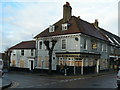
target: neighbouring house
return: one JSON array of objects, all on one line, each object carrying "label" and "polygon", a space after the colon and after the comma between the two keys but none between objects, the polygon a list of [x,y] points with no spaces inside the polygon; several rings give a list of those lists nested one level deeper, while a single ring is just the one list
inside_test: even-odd
[{"label": "neighbouring house", "polygon": [[99,28],[106,36],[109,40],[109,51],[108,51],[110,63],[109,62],[110,68],[116,69],[119,64],[120,66],[120,37],[109,32],[101,28]]},{"label": "neighbouring house", "polygon": [[10,58],[11,64],[10,62],[10,67],[14,68],[23,69],[23,68],[26,69],[33,70],[35,67],[35,48],[36,50],[35,46],[35,44],[36,46],[35,41],[25,41],[21,42],[14,46],[8,49],[8,50],[10,53]]},{"label": "neighbouring house", "polygon": [[[68,73],[73,74],[80,74],[91,73],[95,72],[99,73],[99,71],[104,70],[108,70],[110,61],[109,60],[109,40],[104,33],[99,29],[98,20],[96,19],[94,23],[90,23],[86,21],[81,19],[80,16],[76,17],[77,16],[72,16],[72,8],[68,2],[63,6],[63,18],[61,19],[57,22],[50,26],[42,32],[34,37],[36,40],[36,57],[37,63],[36,68],[49,70],[48,69],[49,67],[49,60],[48,51],[44,43],[44,41],[49,41],[56,40],[57,42],[55,46],[53,51],[52,62],[52,70],[54,70],[59,71],[59,67],[62,63],[62,65],[67,65],[68,69]],[[49,43],[49,46],[52,46],[52,43]]]}]

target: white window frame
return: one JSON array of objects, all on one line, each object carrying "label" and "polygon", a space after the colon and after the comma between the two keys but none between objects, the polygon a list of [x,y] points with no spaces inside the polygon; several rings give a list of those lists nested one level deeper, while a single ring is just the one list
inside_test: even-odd
[{"label": "white window frame", "polygon": [[83,48],[85,50],[87,50],[87,39],[86,38],[84,39]]},{"label": "white window frame", "polygon": [[21,49],[21,56],[24,56],[25,54],[25,50],[23,49]]},{"label": "white window frame", "polygon": [[50,25],[49,28],[49,32],[54,32],[55,30],[55,26],[54,25]]},{"label": "white window frame", "polygon": [[[62,39],[61,42],[61,46],[62,50],[65,50],[67,47],[67,40],[66,39]],[[63,40],[65,40],[65,48],[63,48]]]},{"label": "white window frame", "polygon": [[68,29],[68,24],[66,23],[64,24],[62,24],[62,31],[64,31]]},{"label": "white window frame", "polygon": [[[43,41],[41,39],[38,44],[38,46],[39,50],[43,49]],[[41,46],[40,47],[40,42],[42,42]]]},{"label": "white window frame", "polygon": [[34,49],[31,49],[31,56],[34,56]]}]

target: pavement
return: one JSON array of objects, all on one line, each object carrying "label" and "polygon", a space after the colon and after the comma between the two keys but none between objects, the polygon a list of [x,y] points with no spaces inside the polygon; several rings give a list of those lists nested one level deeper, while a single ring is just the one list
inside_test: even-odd
[{"label": "pavement", "polygon": [[7,88],[7,87],[11,86],[12,83],[13,82],[8,79],[6,79],[3,77],[1,78],[0,79],[0,90],[3,89]]},{"label": "pavement", "polygon": [[[54,78],[59,79],[72,79],[83,78],[87,78],[96,77],[104,75],[113,74],[111,73],[116,73],[116,71],[111,70],[109,71],[104,71],[99,73],[95,73],[83,75],[78,74],[80,75],[59,75],[54,73],[51,75],[50,75],[47,73],[32,73],[28,72],[30,73],[20,72],[16,71],[18,72],[12,71],[10,72],[12,73],[18,73],[22,74],[22,73],[26,74],[30,74],[33,75],[31,74],[36,75],[43,76],[52,78],[56,79]],[[4,89],[12,85],[12,81],[3,77],[4,78],[0,78],[0,90],[2,85],[2,89]]]},{"label": "pavement", "polygon": [[117,73],[117,71],[111,70],[107,71],[102,71],[98,73],[85,74],[83,75],[79,74],[73,75],[57,75],[53,73],[52,75],[49,75],[45,73],[41,73],[40,76],[47,76],[52,78],[63,79],[71,79],[84,78],[88,78],[101,76],[110,74]]}]

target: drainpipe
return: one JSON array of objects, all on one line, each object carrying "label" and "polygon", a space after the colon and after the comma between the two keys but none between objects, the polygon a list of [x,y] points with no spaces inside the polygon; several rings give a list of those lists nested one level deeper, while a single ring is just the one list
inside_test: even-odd
[{"label": "drainpipe", "polygon": [[74,59],[74,76],[76,74],[76,70],[75,63],[75,57]]},{"label": "drainpipe", "polygon": [[84,59],[82,59],[81,71],[81,75],[83,75],[83,71],[84,63]]},{"label": "drainpipe", "polygon": [[96,65],[97,69],[97,73],[99,73],[99,58],[97,61],[97,67]]}]

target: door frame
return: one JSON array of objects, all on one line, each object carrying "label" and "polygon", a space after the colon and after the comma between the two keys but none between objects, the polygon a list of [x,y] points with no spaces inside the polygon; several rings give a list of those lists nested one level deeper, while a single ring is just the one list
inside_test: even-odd
[{"label": "door frame", "polygon": [[33,63],[33,70],[35,68],[34,61],[34,59],[28,59],[28,66],[29,70],[32,70],[31,65],[31,60]]}]

